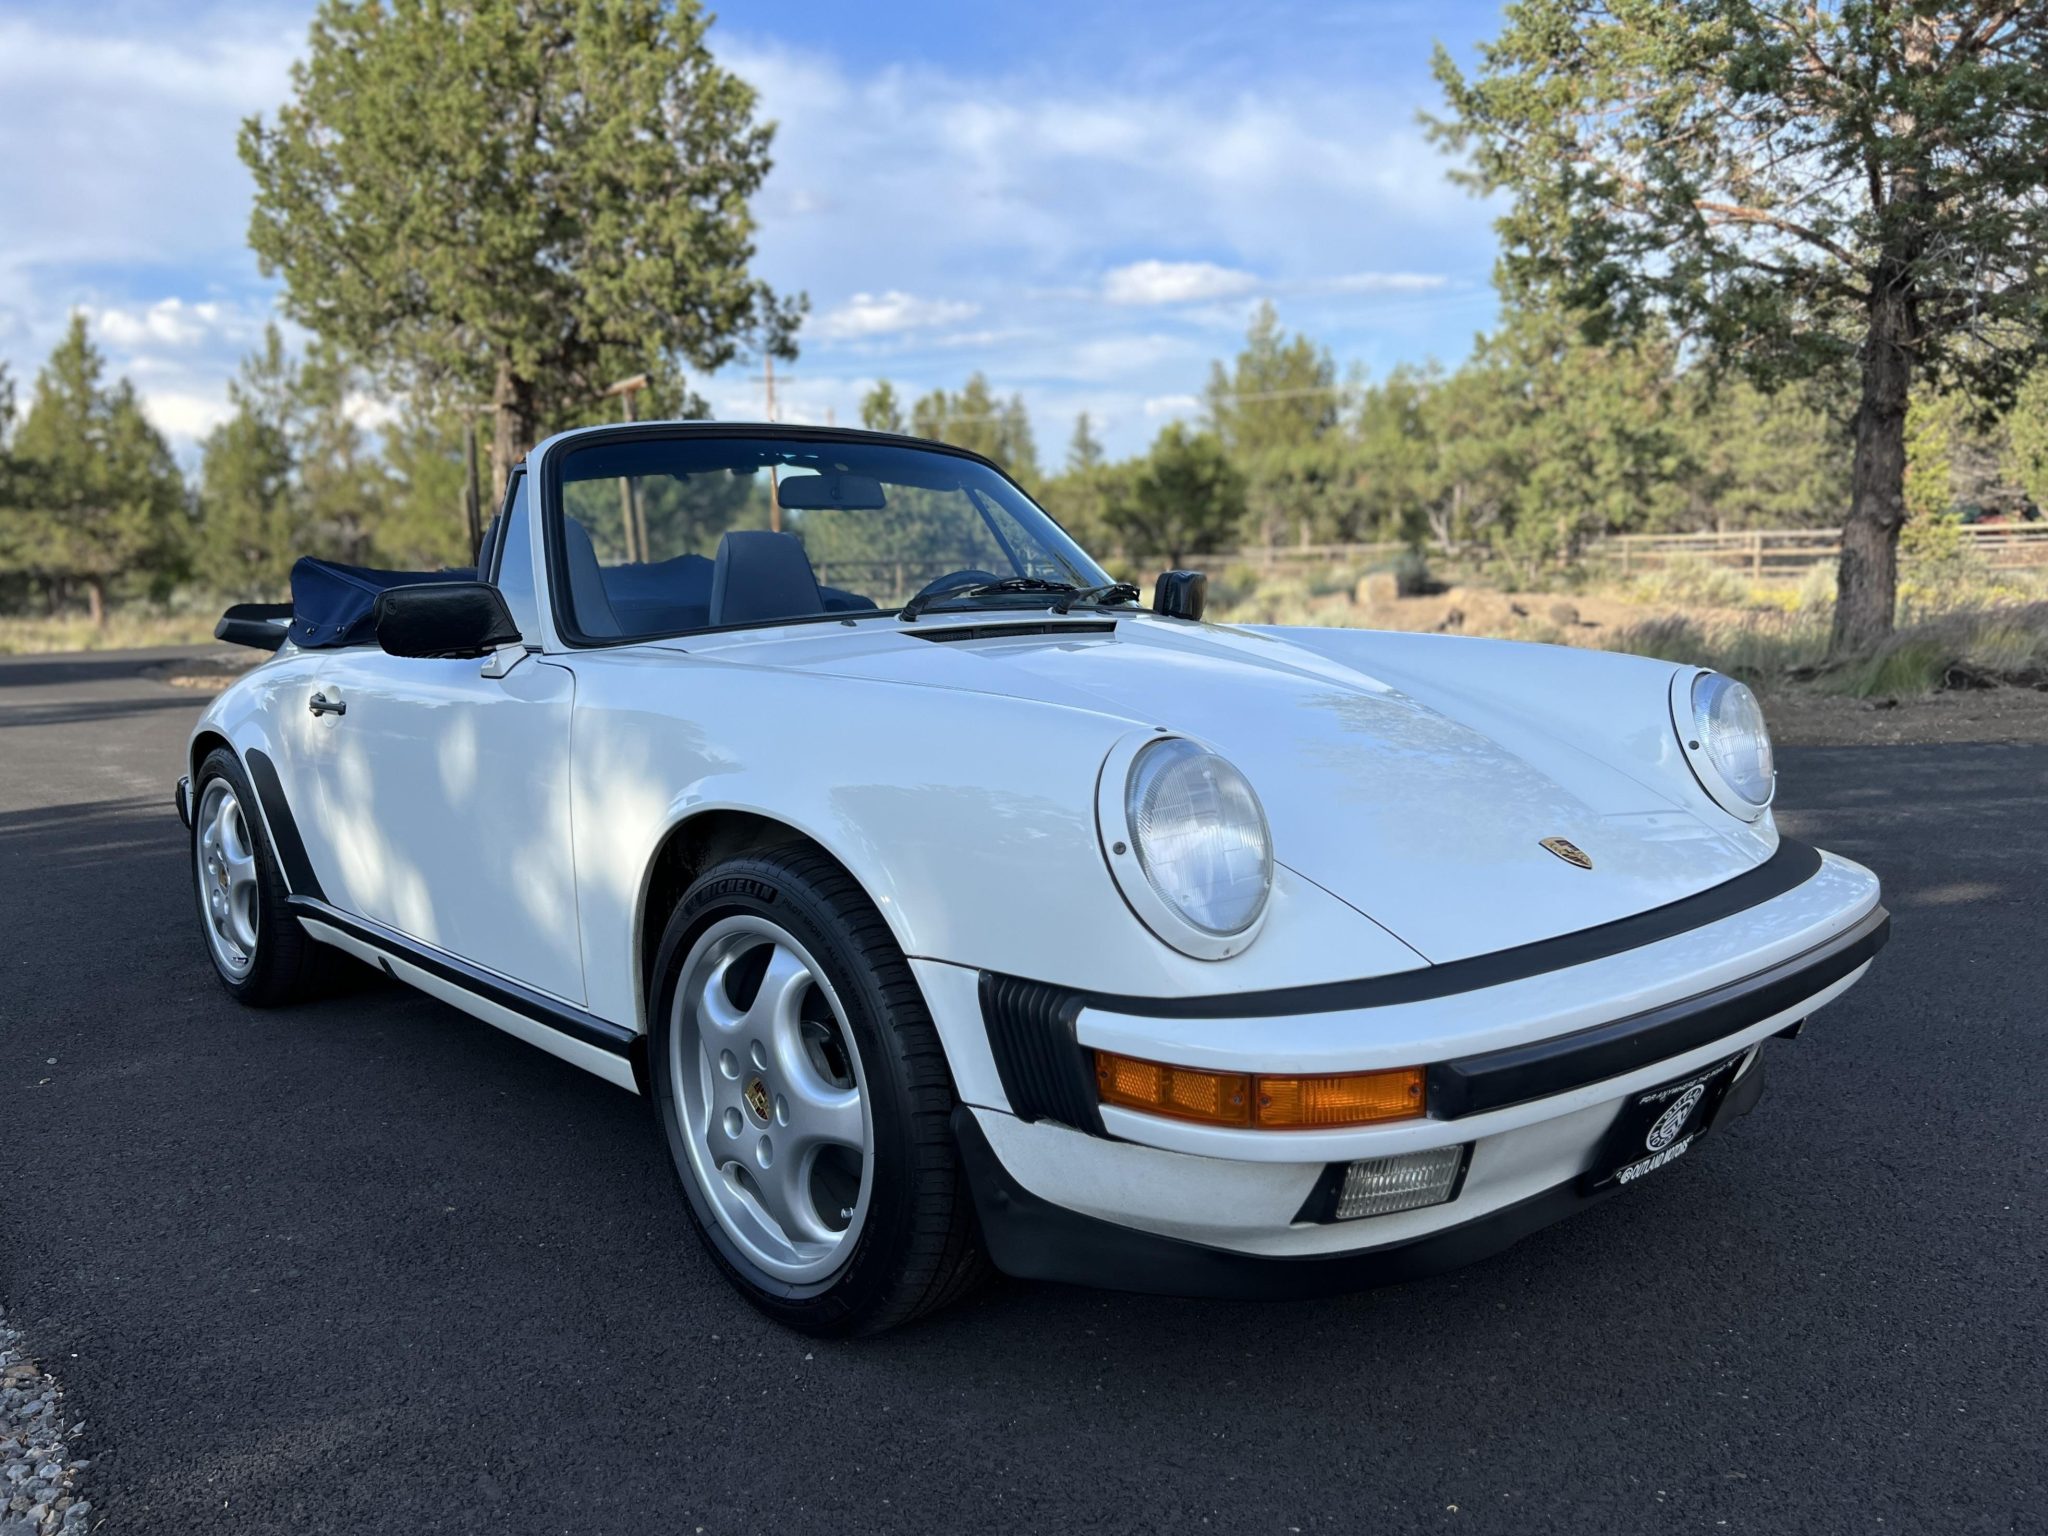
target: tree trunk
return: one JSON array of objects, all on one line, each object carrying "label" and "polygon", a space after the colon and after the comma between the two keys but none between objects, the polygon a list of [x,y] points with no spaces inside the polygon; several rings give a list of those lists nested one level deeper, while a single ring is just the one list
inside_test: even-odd
[{"label": "tree trunk", "polygon": [[493,462],[494,508],[502,506],[512,468],[534,444],[538,425],[532,383],[514,374],[509,358],[499,358],[493,394],[494,419]]},{"label": "tree trunk", "polygon": [[107,618],[103,580],[97,577],[88,577],[86,581],[89,617],[94,627],[104,629]]},{"label": "tree trunk", "polygon": [[1881,273],[1874,286],[1864,351],[1861,400],[1855,418],[1850,511],[1842,531],[1837,600],[1830,649],[1831,659],[1866,651],[1892,631],[1896,604],[1898,536],[1904,521],[1905,426],[1917,317],[1911,289],[1892,273]]}]

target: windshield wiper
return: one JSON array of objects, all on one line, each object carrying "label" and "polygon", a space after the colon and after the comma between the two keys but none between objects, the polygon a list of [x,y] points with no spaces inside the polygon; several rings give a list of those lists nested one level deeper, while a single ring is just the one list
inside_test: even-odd
[{"label": "windshield wiper", "polygon": [[923,592],[916,595],[898,611],[899,619],[906,622],[913,621],[922,613],[936,604],[966,598],[1016,593],[1074,593],[1078,590],[1070,583],[1025,576],[1014,576],[996,581]]},{"label": "windshield wiper", "polygon": [[1099,606],[1121,602],[1135,602],[1141,595],[1139,587],[1127,582],[1112,582],[1104,585],[1069,591],[1051,605],[1051,612],[1064,614],[1077,605]]}]

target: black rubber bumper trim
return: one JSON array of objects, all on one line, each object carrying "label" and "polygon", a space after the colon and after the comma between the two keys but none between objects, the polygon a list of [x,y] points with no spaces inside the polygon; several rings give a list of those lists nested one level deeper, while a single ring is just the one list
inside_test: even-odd
[{"label": "black rubber bumper trim", "polygon": [[1052,1120],[1099,1135],[1103,1133],[1096,1080],[1089,1052],[1078,1045],[1075,1022],[1081,1006],[1078,997],[1062,989],[984,972],[979,977],[978,996],[995,1066],[1012,1112],[1025,1121]]},{"label": "black rubber bumper trim", "polygon": [[264,751],[252,748],[245,753],[245,766],[254,788],[289,890],[294,895],[324,901],[324,893],[314,872],[273,762]]},{"label": "black rubber bumper trim", "polygon": [[[1469,1221],[1413,1240],[1333,1255],[1282,1257],[1246,1254],[1135,1229],[1066,1209],[1026,1190],[1005,1170],[970,1108],[957,1106],[953,1124],[988,1254],[998,1269],[1013,1277],[1165,1296],[1283,1300],[1325,1296],[1424,1278],[1489,1258],[1538,1230],[1624,1191],[1622,1185],[1584,1196],[1572,1180]],[[1714,1121],[1716,1127],[1750,1111],[1762,1093],[1762,1063],[1759,1058],[1730,1091]]]},{"label": "black rubber bumper trim", "polygon": [[608,1053],[631,1059],[636,1032],[525,988],[447,955],[425,949],[382,927],[339,912],[322,901],[293,896],[288,903],[295,915],[325,924],[385,954],[424,971],[467,992]]},{"label": "black rubber bumper trim", "polygon": [[1264,1017],[1343,1011],[1424,1001],[1495,986],[1605,958],[1718,922],[1798,888],[1822,869],[1821,853],[1807,845],[1783,838],[1770,859],[1736,877],[1687,898],[1594,927],[1466,959],[1380,976],[1260,991],[1183,997],[1131,996],[1066,989],[1086,1007],[1130,1016],[1193,1019]]},{"label": "black rubber bumper trim", "polygon": [[1450,1120],[1538,1099],[1617,1076],[1698,1049],[1799,1004],[1869,961],[1889,939],[1890,916],[1881,905],[1852,927],[1804,953],[1729,985],[1599,1026],[1508,1049],[1432,1064],[1427,1069],[1426,1103],[1431,1118]]}]

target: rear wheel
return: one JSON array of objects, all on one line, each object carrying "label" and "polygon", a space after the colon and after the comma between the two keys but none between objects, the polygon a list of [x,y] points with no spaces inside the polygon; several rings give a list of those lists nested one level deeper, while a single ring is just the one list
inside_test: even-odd
[{"label": "rear wheel", "polygon": [[810,850],[786,850],[728,860],[697,879],[676,908],[658,951],[649,1065],[658,1123],[703,1240],[726,1275],[756,1307],[790,1326],[827,1336],[879,1331],[942,1305],[969,1287],[984,1270],[949,1120],[955,1101],[941,1046],[913,978],[879,914],[839,866]]},{"label": "rear wheel", "polygon": [[193,789],[194,816],[191,843],[198,912],[208,953],[223,987],[239,1001],[255,1006],[272,1006],[301,999],[318,991],[325,969],[323,948],[308,937],[288,909],[285,884],[245,773],[233,752],[221,747],[210,754],[202,764]]}]

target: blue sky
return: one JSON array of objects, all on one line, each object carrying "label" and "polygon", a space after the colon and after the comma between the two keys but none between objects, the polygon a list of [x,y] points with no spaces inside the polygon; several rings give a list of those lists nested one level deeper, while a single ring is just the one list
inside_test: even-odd
[{"label": "blue sky", "polygon": [[[1259,300],[1370,374],[1430,356],[1455,361],[1494,317],[1488,209],[1448,183],[1414,116],[1436,101],[1427,61],[1437,39],[1462,58],[1497,27],[1497,4],[1087,3],[1075,0],[862,6],[816,0],[731,0],[711,33],[719,57],[755,84],[777,129],[775,169],[760,200],[759,275],[812,300],[800,358],[778,387],[782,419],[851,421],[867,386],[886,376],[907,396],[981,371],[1028,402],[1047,463],[1058,462],[1077,411],[1089,410],[1115,453],[1137,452],[1164,422],[1191,411],[1211,359],[1230,355]],[[250,187],[233,149],[239,119],[275,110],[311,4],[0,1],[0,352],[22,389],[75,308],[184,456],[226,410],[225,383],[272,313],[273,292],[243,245]],[[697,383],[722,418],[757,419],[763,406],[757,372],[737,368]]]}]

